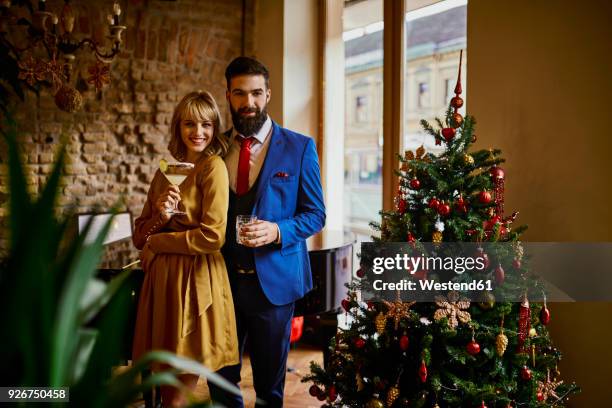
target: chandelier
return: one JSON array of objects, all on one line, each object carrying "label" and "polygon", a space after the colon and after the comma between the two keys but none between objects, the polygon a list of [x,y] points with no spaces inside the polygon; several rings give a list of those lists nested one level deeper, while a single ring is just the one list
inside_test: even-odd
[{"label": "chandelier", "polygon": [[77,39],[73,33],[76,17],[69,0],[65,0],[59,14],[47,9],[46,0],[39,0],[35,8],[30,1],[18,0],[0,0],[0,42],[6,52],[6,57],[14,59],[18,68],[17,78],[36,90],[40,85],[49,88],[54,96],[56,106],[67,112],[76,112],[82,107],[83,99],[81,93],[71,85],[77,50],[87,50],[95,56],[95,61],[88,69],[89,76],[86,81],[95,87],[97,92],[110,82],[110,64],[121,50],[122,40],[121,36],[126,27],[120,24],[121,6],[114,2],[111,12],[107,15],[108,31],[105,40],[101,41],[95,38],[87,38]]}]

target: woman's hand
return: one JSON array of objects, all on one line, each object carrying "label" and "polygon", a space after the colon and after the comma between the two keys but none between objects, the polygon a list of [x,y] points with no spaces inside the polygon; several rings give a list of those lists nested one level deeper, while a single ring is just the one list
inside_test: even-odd
[{"label": "woman's hand", "polygon": [[177,208],[178,202],[181,200],[179,187],[175,185],[169,185],[165,191],[160,195],[155,204],[155,208],[156,208],[159,214],[161,219],[165,222],[169,221],[173,214],[167,211]]}]

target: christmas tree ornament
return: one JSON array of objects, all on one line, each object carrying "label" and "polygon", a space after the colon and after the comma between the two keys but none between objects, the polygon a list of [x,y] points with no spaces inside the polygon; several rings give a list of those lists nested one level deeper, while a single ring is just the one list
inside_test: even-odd
[{"label": "christmas tree ornament", "polygon": [[441,243],[443,238],[443,236],[442,232],[438,231],[434,231],[434,232],[432,235],[432,242],[435,243]]},{"label": "christmas tree ornament", "polygon": [[548,325],[550,321],[551,315],[549,310],[547,307],[546,299],[546,295],[547,294],[543,293],[543,306],[541,310],[540,311],[540,322],[544,325]]},{"label": "christmas tree ornament", "polygon": [[387,317],[386,316],[383,312],[379,312],[376,317],[375,320],[376,333],[381,334],[385,331],[387,321]]},{"label": "christmas tree ornament", "polygon": [[342,308],[347,312],[349,312],[350,308],[350,300],[345,298],[346,299],[342,299],[341,304]]},{"label": "christmas tree ornament", "polygon": [[501,264],[498,264],[498,265],[495,270],[495,278],[497,285],[502,285],[505,279],[505,272]]},{"label": "christmas tree ornament", "polygon": [[356,375],[356,379],[357,391],[359,392],[363,391],[364,387],[365,387],[363,379],[361,375],[360,375],[358,371]]},{"label": "christmas tree ornament", "polygon": [[380,399],[376,398],[371,398],[366,404],[366,408],[385,408],[385,406],[383,402]]},{"label": "christmas tree ornament", "polygon": [[512,265],[514,269],[518,269],[517,270],[521,268],[521,260],[520,260],[514,257]]},{"label": "christmas tree ornament", "polygon": [[80,110],[82,106],[83,102],[83,98],[79,91],[74,88],[67,85],[63,85],[58,91],[55,95],[55,102],[58,107],[62,110],[69,113],[73,113]]},{"label": "christmas tree ornament", "polygon": [[407,204],[406,200],[402,199],[399,199],[398,202],[397,209],[400,214],[404,214],[406,211]]},{"label": "christmas tree ornament", "polygon": [[537,336],[537,332],[535,328],[532,327],[529,331],[529,337],[532,338]]},{"label": "christmas tree ornament", "polygon": [[428,373],[427,367],[423,358],[422,360],[419,369],[418,374],[420,379],[422,383],[425,383],[427,379]]},{"label": "christmas tree ornament", "polygon": [[451,210],[450,206],[446,203],[443,200],[438,206],[437,211],[438,209],[438,213],[442,216],[446,216],[450,214]]},{"label": "christmas tree ornament", "polygon": [[485,404],[484,400],[482,400],[481,405],[479,408],[487,408],[487,406]]},{"label": "christmas tree ornament", "polygon": [[408,232],[407,238],[407,242],[413,243],[417,240],[416,239],[412,233],[410,232]]},{"label": "christmas tree ornament", "polygon": [[322,390],[316,385],[312,385],[309,389],[309,394],[314,397],[315,397],[321,394],[322,392]]},{"label": "christmas tree ornament", "polygon": [[481,191],[478,196],[478,198],[479,202],[483,204],[487,204],[491,202],[492,201],[492,197],[490,192],[488,191]]},{"label": "christmas tree ornament", "polygon": [[440,296],[435,296],[435,303],[440,308],[436,310],[434,314],[434,320],[438,321],[444,318],[447,318],[449,327],[455,329],[460,322],[465,324],[471,322],[471,317],[470,313],[466,311],[470,307],[470,303],[469,299],[459,296],[459,293],[455,291],[450,291],[447,298]]},{"label": "christmas tree ornament", "polygon": [[428,203],[428,207],[433,209],[437,210],[437,209],[439,205],[439,201],[434,197],[430,199]]},{"label": "christmas tree ornament", "polygon": [[469,154],[465,153],[463,156],[463,163],[465,166],[469,166],[473,165],[475,161],[473,157]]},{"label": "christmas tree ornament", "polygon": [[505,173],[503,169],[495,165],[491,168],[490,173],[493,181],[494,187],[495,204],[496,212],[498,215],[502,216],[504,211],[504,187]]},{"label": "christmas tree ornament", "polygon": [[453,128],[443,128],[442,131],[442,135],[447,142],[451,142],[453,138],[454,138],[456,134],[456,130]]},{"label": "christmas tree ornament", "polygon": [[356,348],[358,349],[362,349],[365,345],[365,340],[360,337],[357,337],[353,339],[353,343]]},{"label": "christmas tree ornament", "polygon": [[335,385],[332,384],[328,389],[327,392],[327,399],[331,402],[335,401],[337,398],[337,393]]},{"label": "christmas tree ornament", "polygon": [[365,275],[365,271],[361,268],[356,271],[356,276],[359,278],[363,278]]},{"label": "christmas tree ornament", "polygon": [[538,381],[537,384],[537,394],[538,401],[542,402],[546,400],[550,397],[552,397],[559,401],[559,396],[557,395],[556,390],[564,381],[551,381],[550,376],[550,372],[551,371],[547,370],[547,377],[546,382]]},{"label": "christmas tree ornament", "polygon": [[460,212],[467,213],[467,205],[465,200],[463,196],[461,195],[460,195],[456,202],[456,209]]},{"label": "christmas tree ornament", "polygon": [[410,180],[409,184],[412,189],[417,190],[419,189],[421,184],[419,180],[415,177],[414,178]]},{"label": "christmas tree ornament", "polygon": [[464,119],[462,115],[459,113],[457,112],[453,114],[452,120],[453,126],[454,128],[458,128],[461,127],[464,121]]},{"label": "christmas tree ornament", "polygon": [[400,320],[406,318],[410,316],[409,308],[416,303],[415,301],[407,302],[405,303],[401,301],[399,290],[397,295],[398,299],[394,302],[382,301],[388,309],[387,314],[387,318],[392,318],[394,321],[394,326],[395,330],[398,330]]},{"label": "christmas tree ornament", "polygon": [[489,291],[486,291],[482,292],[481,300],[482,301],[478,303],[478,305],[482,310],[489,310],[493,308],[495,304],[495,297],[493,293]]},{"label": "christmas tree ornament", "polygon": [[478,135],[474,134],[472,136],[471,142],[474,143],[477,141],[477,136]]},{"label": "christmas tree ornament", "polygon": [[531,380],[532,376],[532,372],[531,371],[527,366],[523,366],[520,371],[520,376],[523,380],[527,381]]},{"label": "christmas tree ornament", "polygon": [[518,353],[524,352],[524,344],[529,332],[530,326],[530,307],[526,292],[521,299],[521,303],[519,309],[518,338]]},{"label": "christmas tree ornament", "polygon": [[453,107],[455,109],[460,109],[463,105],[463,100],[461,97],[457,96],[456,96],[452,98],[450,102],[452,108]]},{"label": "christmas tree ornament", "polygon": [[399,389],[398,384],[395,385],[391,387],[390,387],[387,393],[386,400],[387,407],[391,407],[398,398],[400,393]]},{"label": "christmas tree ornament", "polygon": [[319,401],[323,401],[327,399],[327,397],[325,393],[326,392],[321,392],[321,393],[316,396],[316,397]]},{"label": "christmas tree ornament", "polygon": [[496,341],[496,352],[499,357],[502,357],[508,345],[508,337],[504,334],[503,327],[498,335],[497,334]]},{"label": "christmas tree ornament", "polygon": [[408,349],[409,345],[409,338],[405,332],[401,337],[399,341],[400,350],[405,351]]},{"label": "christmas tree ornament", "polygon": [[478,354],[479,353],[481,348],[479,344],[472,338],[472,340],[467,344],[466,349],[469,354],[473,356]]}]

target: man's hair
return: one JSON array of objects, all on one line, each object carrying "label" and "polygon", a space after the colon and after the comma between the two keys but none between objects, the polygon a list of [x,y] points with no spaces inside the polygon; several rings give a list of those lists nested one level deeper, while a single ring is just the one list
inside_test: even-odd
[{"label": "man's hair", "polygon": [[225,75],[228,91],[230,88],[230,83],[232,78],[244,75],[262,75],[265,80],[265,84],[266,88],[269,88],[269,71],[263,64],[256,59],[244,56],[240,56],[231,61],[225,71]]}]

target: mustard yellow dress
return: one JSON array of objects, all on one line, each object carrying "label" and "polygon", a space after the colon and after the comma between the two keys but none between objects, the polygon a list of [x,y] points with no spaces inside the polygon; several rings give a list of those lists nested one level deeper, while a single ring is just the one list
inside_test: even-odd
[{"label": "mustard yellow dress", "polygon": [[[228,203],[228,178],[225,164],[219,156],[208,156],[199,160],[194,169],[180,186],[181,202],[180,207],[188,215],[174,215],[167,224],[163,225],[154,207],[159,195],[165,191],[169,183],[163,174],[158,170],[153,179],[141,216],[135,220],[134,242],[139,249],[148,242],[141,254],[142,265],[145,275],[140,294],[133,346],[133,361],[152,350],[166,350],[199,361],[212,370],[239,363],[234,306],[225,263],[220,251],[225,239]],[[154,370],[164,369],[158,365],[152,365]]]}]

